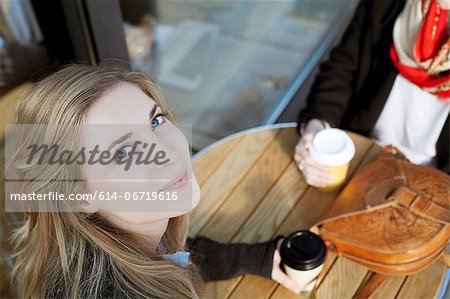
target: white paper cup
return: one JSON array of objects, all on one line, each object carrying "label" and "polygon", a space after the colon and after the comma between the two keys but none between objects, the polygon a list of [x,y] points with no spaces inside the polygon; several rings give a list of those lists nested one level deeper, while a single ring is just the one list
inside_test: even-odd
[{"label": "white paper cup", "polygon": [[280,249],[281,258],[286,274],[291,278],[296,281],[302,291],[308,291],[312,290],[315,284],[317,276],[321,273],[326,256],[327,249],[324,242],[318,235],[306,230],[302,230],[294,233],[289,236],[284,240]]},{"label": "white paper cup", "polygon": [[334,175],[333,181],[328,185],[321,189],[325,191],[334,191],[340,187],[344,183],[347,176],[349,163],[353,158],[355,154],[355,146],[352,140],[346,132],[335,128],[329,128],[331,129],[326,129],[319,132],[314,136],[311,148],[309,150],[312,159],[318,163],[329,168],[330,172]]}]

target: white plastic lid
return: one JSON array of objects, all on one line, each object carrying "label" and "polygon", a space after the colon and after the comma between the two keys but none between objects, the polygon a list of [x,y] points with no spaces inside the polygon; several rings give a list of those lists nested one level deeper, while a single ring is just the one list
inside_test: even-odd
[{"label": "white plastic lid", "polygon": [[315,135],[311,147],[309,151],[312,159],[321,164],[327,166],[340,166],[350,161],[355,156],[355,147],[353,142],[349,136],[344,131],[334,128],[326,129],[319,132]]}]

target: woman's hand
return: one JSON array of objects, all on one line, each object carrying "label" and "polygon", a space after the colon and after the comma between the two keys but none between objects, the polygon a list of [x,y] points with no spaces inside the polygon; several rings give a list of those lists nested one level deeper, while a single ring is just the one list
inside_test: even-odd
[{"label": "woman's hand", "polygon": [[281,270],[280,266],[281,258],[280,253],[280,249],[283,239],[280,239],[277,244],[277,246],[274,253],[273,260],[273,265],[272,269],[271,278],[281,284],[288,289],[295,293],[300,293],[300,289],[296,282],[288,276]]},{"label": "woman's hand", "polygon": [[309,150],[311,146],[314,135],[325,128],[323,124],[320,120],[316,119],[311,119],[308,123],[304,129],[300,138],[295,148],[294,159],[303,175],[307,184],[316,187],[324,187],[328,184],[333,180],[333,175],[330,173],[328,168],[321,165],[316,162],[310,157]]}]

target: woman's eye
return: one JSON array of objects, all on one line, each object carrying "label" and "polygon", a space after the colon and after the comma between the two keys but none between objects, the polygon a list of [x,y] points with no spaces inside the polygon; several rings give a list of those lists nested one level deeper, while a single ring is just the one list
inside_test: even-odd
[{"label": "woman's eye", "polygon": [[128,159],[130,153],[132,149],[132,146],[128,145],[117,150],[115,157],[115,161],[122,161],[126,159]]},{"label": "woman's eye", "polygon": [[163,114],[158,114],[157,116],[152,119],[151,123],[152,129],[154,129],[159,126],[163,124],[164,122],[165,124],[165,118]]}]

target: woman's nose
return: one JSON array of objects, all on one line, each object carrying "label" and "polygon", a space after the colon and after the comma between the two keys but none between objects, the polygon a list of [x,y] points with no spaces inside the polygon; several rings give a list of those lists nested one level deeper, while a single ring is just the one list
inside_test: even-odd
[{"label": "woman's nose", "polygon": [[152,164],[155,169],[162,169],[168,167],[172,165],[176,165],[179,161],[181,157],[180,153],[177,151],[161,143],[157,143],[155,149],[152,154],[152,158],[153,162]]}]

